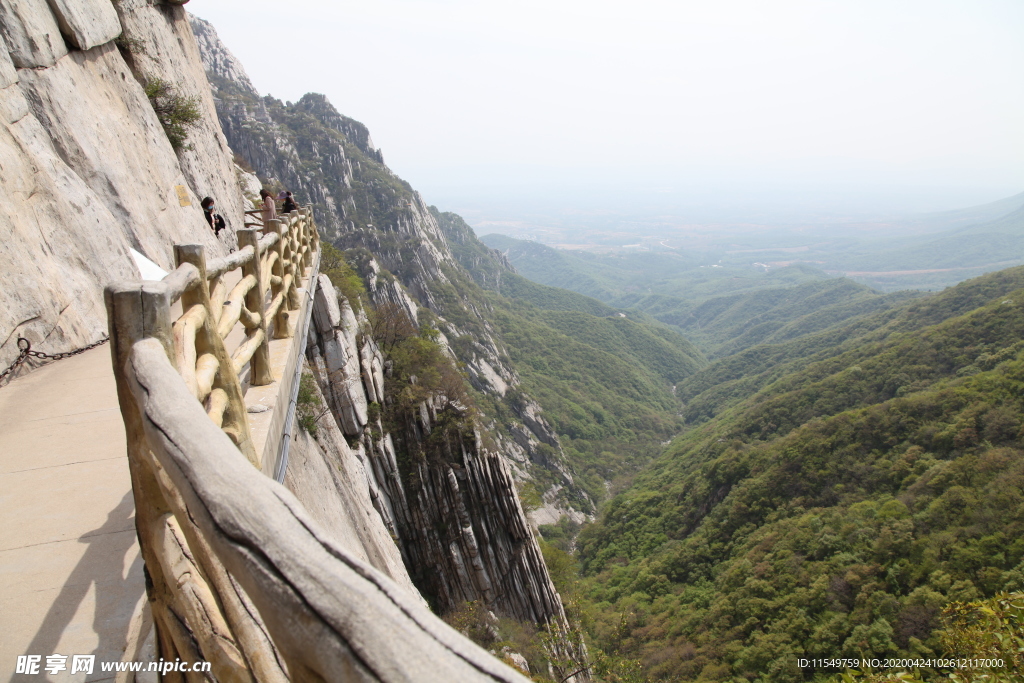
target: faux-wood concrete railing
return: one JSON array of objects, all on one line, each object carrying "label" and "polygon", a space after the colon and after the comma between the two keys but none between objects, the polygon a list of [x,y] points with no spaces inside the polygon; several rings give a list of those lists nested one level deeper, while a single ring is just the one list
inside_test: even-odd
[{"label": "faux-wood concrete railing", "polygon": [[[166,680],[275,681],[526,681],[446,625],[391,580],[338,546],[309,516],[291,493],[258,470],[261,466],[249,429],[240,375],[248,363],[251,384],[269,379],[268,340],[294,331],[288,314],[299,309],[299,289],[318,247],[315,227],[307,212],[270,226],[262,238],[253,231],[240,231],[238,253],[206,263],[200,246],[176,246],[177,269],[162,280],[111,286],[106,291],[114,372],[123,416],[136,509],[136,524],[160,655],[165,661],[211,662],[210,675],[170,672]],[[238,321],[245,329],[245,338],[229,356],[224,340]],[[228,294],[225,275],[240,267],[243,275]],[[183,314],[172,321],[172,304],[180,298]]]}]

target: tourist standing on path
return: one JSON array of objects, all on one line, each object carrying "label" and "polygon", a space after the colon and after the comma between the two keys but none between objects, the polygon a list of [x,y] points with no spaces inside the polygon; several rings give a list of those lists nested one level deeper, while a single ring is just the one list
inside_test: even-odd
[{"label": "tourist standing on path", "polygon": [[282,212],[285,213],[289,213],[298,209],[298,206],[294,200],[292,192],[288,191],[285,195]]},{"label": "tourist standing on path", "polygon": [[271,193],[265,189],[260,189],[260,195],[262,199],[261,215],[265,226],[268,221],[277,218],[276,204]]},{"label": "tourist standing on path", "polygon": [[221,215],[215,213],[215,200],[211,197],[207,197],[202,200],[201,205],[203,209],[206,220],[215,233],[215,236],[219,237],[219,232],[226,227],[225,221]]}]

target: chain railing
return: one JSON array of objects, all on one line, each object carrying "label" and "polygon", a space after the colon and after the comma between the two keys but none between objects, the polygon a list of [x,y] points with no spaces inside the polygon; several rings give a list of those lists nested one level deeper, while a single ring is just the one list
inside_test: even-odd
[{"label": "chain railing", "polygon": [[[248,424],[241,375],[255,386],[288,378],[273,376],[270,339],[289,339],[301,348],[300,288],[311,289],[320,246],[310,212],[304,209],[268,223],[262,236],[253,230],[239,231],[239,250],[227,257],[207,262],[200,245],[176,245],[177,268],[162,280],[109,286],[105,292],[115,378],[124,422],[136,511],[136,523],[160,657],[165,661],[210,662],[213,681],[526,681],[442,622],[394,582],[341,547],[314,523],[293,495],[259,470],[264,469]],[[245,334],[230,354],[226,342],[239,322]],[[171,309],[180,300],[182,314],[172,319]]]},{"label": "chain railing", "polygon": [[0,372],[0,386],[4,386],[16,370],[31,358],[36,358],[48,360],[60,360],[84,353],[109,341],[109,337],[104,337],[93,343],[72,351],[50,354],[32,350],[30,340],[23,337],[18,337],[17,344],[19,355],[7,368]]}]

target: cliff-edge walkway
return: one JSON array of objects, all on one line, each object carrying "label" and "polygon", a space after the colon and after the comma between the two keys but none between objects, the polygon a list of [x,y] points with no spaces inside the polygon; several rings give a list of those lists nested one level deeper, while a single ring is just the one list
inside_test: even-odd
[{"label": "cliff-edge walkway", "polygon": [[[0,392],[0,440],[4,462],[0,492],[7,524],[0,536],[0,566],[11,589],[2,596],[3,656],[9,666],[21,655],[69,655],[96,654],[96,662],[119,660],[139,620],[132,617],[142,597],[140,557],[146,562],[146,590],[163,680],[180,683],[212,679],[277,683],[300,680],[446,683],[453,680],[522,683],[528,680],[444,623],[423,602],[341,545],[311,518],[296,497],[280,484],[286,470],[304,349],[318,280],[319,239],[309,208],[267,224],[262,237],[254,230],[238,230],[239,250],[208,262],[200,245],[174,245],[176,268],[160,280],[111,284],[105,290],[111,345],[43,369]],[[38,669],[16,679],[47,680]],[[332,302],[321,297],[315,306],[326,309]],[[240,277],[232,287],[226,281],[233,272]],[[104,680],[102,669],[86,680]]]},{"label": "cliff-edge walkway", "polygon": [[[144,600],[145,587],[136,533],[123,423],[119,409],[109,347],[102,346],[68,359],[48,364],[0,389],[0,506],[3,522],[0,531],[0,632],[0,665],[7,676],[14,673],[18,655],[30,654],[51,655],[70,655],[95,654],[98,661],[120,661],[127,643],[133,615]],[[98,669],[88,680],[113,679],[114,674],[99,673]]]},{"label": "cliff-edge walkway", "polygon": [[[66,655],[65,670],[50,677],[54,680],[94,681],[115,680],[116,673],[101,671],[100,663],[153,658],[157,653],[138,651],[151,632],[152,616],[144,608],[146,589],[136,527],[136,518],[125,431],[108,344],[62,360],[46,364],[0,388],[0,586],[0,679],[13,674],[11,681],[46,680],[47,655]],[[253,437],[276,453],[279,439],[268,438],[275,429],[271,409],[278,401],[279,383],[249,389],[249,369],[246,365],[243,393],[246,407],[257,406],[250,420]],[[269,379],[292,378],[296,351],[287,339],[269,343],[265,360]],[[224,330],[226,348],[234,350],[246,341],[246,327],[240,322]],[[70,674],[73,655],[95,655],[94,670],[91,675]],[[280,231],[305,228],[308,212],[274,221]],[[38,674],[17,674],[18,657],[38,655]],[[224,291],[233,293],[243,276],[241,269],[223,274]],[[180,302],[170,308],[175,319],[183,314]],[[238,251],[228,260],[241,262]],[[241,238],[254,240],[252,230]],[[265,284],[268,289],[272,279],[269,272]]]}]

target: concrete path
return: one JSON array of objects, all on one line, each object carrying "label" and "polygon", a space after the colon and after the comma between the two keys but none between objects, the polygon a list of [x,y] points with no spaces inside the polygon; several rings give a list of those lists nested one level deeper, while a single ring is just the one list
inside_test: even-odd
[{"label": "concrete path", "polygon": [[[74,357],[48,364],[0,389],[0,626],[0,680],[57,681],[113,679],[113,674],[99,672],[100,661],[120,661],[125,651],[131,619],[144,600],[144,581],[134,525],[134,506],[127,463],[124,430],[116,396],[109,347],[105,345]],[[88,677],[66,671],[53,675],[15,676],[18,655],[41,654],[44,668],[47,655],[67,655],[68,671],[74,654],[96,654],[96,672]]]}]

